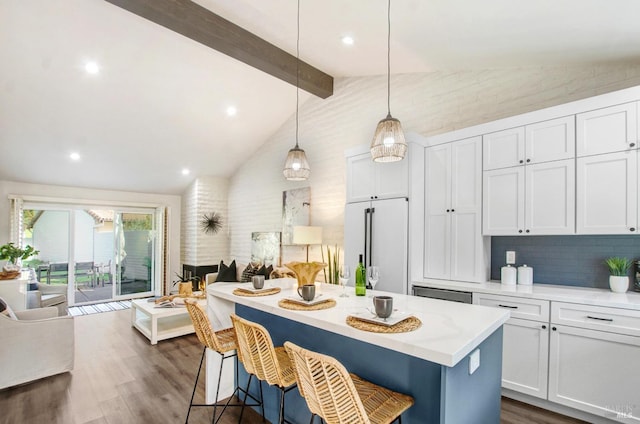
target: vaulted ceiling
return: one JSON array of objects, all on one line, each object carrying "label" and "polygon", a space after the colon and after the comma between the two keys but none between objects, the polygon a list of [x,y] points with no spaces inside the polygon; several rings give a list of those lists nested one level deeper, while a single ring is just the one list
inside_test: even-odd
[{"label": "vaulted ceiling", "polygon": [[[292,85],[103,0],[0,0],[0,179],[40,183],[163,193],[180,193],[196,175],[230,176],[246,156],[256,151],[295,111],[295,89]],[[400,73],[512,67],[586,65],[640,60],[640,3],[635,0],[543,0],[531,1],[495,0],[394,0],[392,7],[392,73]],[[386,0],[301,0],[300,59],[336,78],[386,73]],[[196,0],[198,4],[295,56],[296,0]],[[86,73],[85,64],[93,60],[101,67],[97,74]],[[349,47],[340,41],[345,34],[353,37],[355,43]],[[78,152],[82,158],[74,162],[69,159],[70,152]],[[235,117],[225,113],[230,105],[238,108]],[[182,168],[189,168],[192,174],[183,177]],[[302,92],[302,102],[311,95]]]}]

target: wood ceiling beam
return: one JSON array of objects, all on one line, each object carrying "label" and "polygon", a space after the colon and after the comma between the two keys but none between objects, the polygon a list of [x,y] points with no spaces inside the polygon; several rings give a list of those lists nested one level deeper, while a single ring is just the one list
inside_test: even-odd
[{"label": "wood ceiling beam", "polygon": [[[296,57],[201,6],[189,0],[104,0],[110,3],[200,43],[291,84],[296,86]],[[300,60],[299,71],[299,87],[304,90],[321,98],[327,98],[333,94],[333,77]]]}]

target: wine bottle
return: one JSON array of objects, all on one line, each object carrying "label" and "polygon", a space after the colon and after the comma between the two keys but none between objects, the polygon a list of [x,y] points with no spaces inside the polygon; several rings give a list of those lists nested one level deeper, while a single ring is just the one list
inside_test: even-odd
[{"label": "wine bottle", "polygon": [[366,292],[366,270],[363,264],[363,256],[361,253],[359,256],[359,262],[355,271],[355,292],[356,296],[365,296]]}]

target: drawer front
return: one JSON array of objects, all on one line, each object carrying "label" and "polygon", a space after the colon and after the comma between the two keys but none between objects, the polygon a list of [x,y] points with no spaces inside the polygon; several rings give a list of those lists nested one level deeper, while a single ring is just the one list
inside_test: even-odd
[{"label": "drawer front", "polygon": [[512,318],[517,318],[545,322],[549,322],[549,301],[507,296],[485,294],[479,293],[474,293],[473,298],[473,303],[482,305],[502,308],[510,311]]},{"label": "drawer front", "polygon": [[551,323],[558,324],[624,334],[636,336],[640,336],[640,311],[624,309],[577,304],[558,302],[551,302]]}]

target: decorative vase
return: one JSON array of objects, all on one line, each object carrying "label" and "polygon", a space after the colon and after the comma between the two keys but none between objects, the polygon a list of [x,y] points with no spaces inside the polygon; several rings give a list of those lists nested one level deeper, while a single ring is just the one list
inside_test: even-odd
[{"label": "decorative vase", "polygon": [[190,281],[186,282],[180,282],[179,285],[179,295],[185,296],[188,297],[192,295],[193,283]]},{"label": "decorative vase", "polygon": [[610,288],[613,292],[618,293],[624,293],[628,290],[629,282],[629,276],[609,276],[609,282]]},{"label": "decorative vase", "polygon": [[308,284],[314,284],[318,273],[328,265],[326,263],[318,262],[291,262],[284,265],[295,273],[298,283],[298,287]]}]

